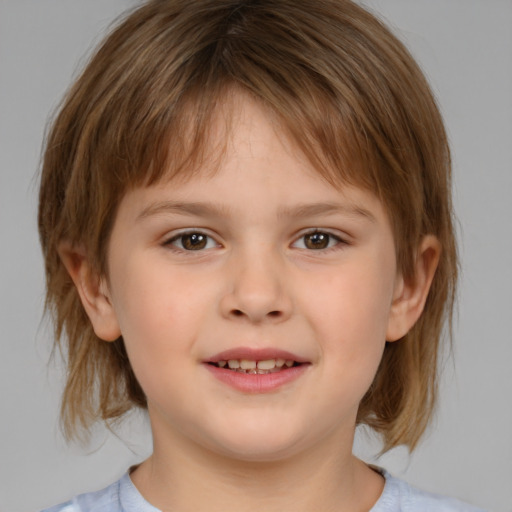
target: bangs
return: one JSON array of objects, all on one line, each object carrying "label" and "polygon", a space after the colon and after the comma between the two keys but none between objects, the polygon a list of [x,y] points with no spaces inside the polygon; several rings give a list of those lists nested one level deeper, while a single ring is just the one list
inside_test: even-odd
[{"label": "bangs", "polygon": [[[165,77],[157,65],[145,75],[137,75],[137,82],[130,81],[130,95],[121,87],[102,111],[97,128],[98,144],[92,151],[101,155],[108,168],[101,171],[102,179],[113,178],[112,188],[118,191],[133,187],[153,185],[163,179],[186,179],[202,169],[210,169],[222,152],[222,137],[214,134],[220,118],[227,140],[236,112],[236,102],[230,101],[237,95],[248,94],[264,108],[280,130],[293,141],[317,171],[332,185],[339,187],[347,183],[369,189],[380,196],[379,171],[383,167],[371,161],[374,152],[369,139],[366,120],[337,92],[327,80],[322,80],[315,71],[291,59],[286,53],[287,47],[282,48],[280,59],[287,64],[273,70],[263,61],[253,60],[257,51],[265,52],[258,40],[245,40],[238,35],[235,42],[228,38],[213,42],[189,59],[180,69],[180,76]],[[149,77],[157,72],[161,75],[157,86]]]}]

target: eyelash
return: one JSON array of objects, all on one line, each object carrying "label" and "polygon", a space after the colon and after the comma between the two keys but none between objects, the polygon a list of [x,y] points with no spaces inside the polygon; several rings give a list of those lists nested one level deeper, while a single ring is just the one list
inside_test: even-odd
[{"label": "eyelash", "polygon": [[[213,237],[202,231],[198,230],[191,230],[189,231],[181,232],[166,240],[162,245],[176,252],[183,253],[199,252],[221,246],[214,239]],[[323,253],[329,252],[333,250],[340,249],[339,245],[343,246],[348,245],[348,242],[340,237],[327,230],[315,229],[302,233],[291,245],[291,247],[295,247],[302,250]],[[302,247],[296,247],[297,243],[309,236],[313,236],[315,235],[325,235],[327,238],[327,247],[314,248]],[[192,236],[203,237],[207,240],[205,246],[195,249],[186,248],[184,245],[184,239],[188,236]],[[209,247],[211,241],[213,241],[215,245]],[[181,240],[180,247],[175,243]],[[334,245],[330,244],[334,241]]]}]

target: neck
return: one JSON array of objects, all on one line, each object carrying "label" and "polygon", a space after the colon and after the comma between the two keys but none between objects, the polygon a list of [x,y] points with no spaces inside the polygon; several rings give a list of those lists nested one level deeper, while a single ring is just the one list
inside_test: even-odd
[{"label": "neck", "polygon": [[212,512],[249,512],[263,510],[267,512],[290,510],[297,512],[309,512],[316,510],[341,512],[351,510],[369,511],[379,496],[383,487],[383,478],[351,454],[352,439],[326,439],[311,449],[273,461],[251,461],[239,460],[217,454],[191,443],[188,439],[162,440],[155,435],[154,453],[132,473],[132,480],[146,500],[164,512],[179,512],[205,510]]}]

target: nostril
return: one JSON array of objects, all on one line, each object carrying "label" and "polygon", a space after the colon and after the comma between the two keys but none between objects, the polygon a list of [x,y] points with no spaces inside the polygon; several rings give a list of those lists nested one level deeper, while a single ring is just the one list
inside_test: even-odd
[{"label": "nostril", "polygon": [[[268,312],[267,316],[273,318],[277,318],[281,316],[282,312],[278,310],[274,310]],[[242,311],[243,310],[238,309],[233,309],[231,312],[232,315],[236,317],[242,317],[247,315]]]}]

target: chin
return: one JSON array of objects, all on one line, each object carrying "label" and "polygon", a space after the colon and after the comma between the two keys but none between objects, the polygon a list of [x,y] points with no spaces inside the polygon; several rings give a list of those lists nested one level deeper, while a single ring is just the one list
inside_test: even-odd
[{"label": "chin", "polygon": [[231,431],[232,435],[226,438],[216,440],[214,450],[220,454],[232,459],[247,462],[273,462],[290,458],[305,448],[304,436],[301,436],[298,432],[294,432],[277,428],[253,424],[250,428],[238,428],[234,427]]}]

